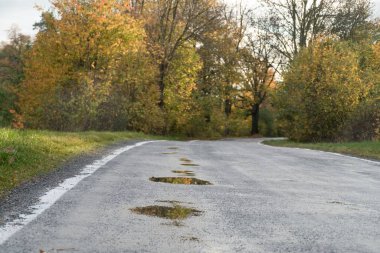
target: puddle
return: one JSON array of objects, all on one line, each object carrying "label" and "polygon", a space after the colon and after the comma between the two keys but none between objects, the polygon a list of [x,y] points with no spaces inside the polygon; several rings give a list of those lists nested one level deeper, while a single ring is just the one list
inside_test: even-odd
[{"label": "puddle", "polygon": [[185,166],[193,166],[196,167],[201,165],[189,163],[184,163],[180,165]]},{"label": "puddle", "polygon": [[176,204],[174,204],[173,207],[165,206],[158,206],[158,205],[143,207],[139,207],[131,209],[132,212],[144,215],[174,220],[182,220],[187,218],[191,216],[199,216],[201,213],[201,211]]},{"label": "puddle", "polygon": [[177,152],[164,152],[160,154],[166,155],[177,154]]},{"label": "puddle", "polygon": [[173,150],[178,150],[180,148],[176,147],[168,147],[168,149]]},{"label": "puddle", "polygon": [[192,160],[191,160],[187,158],[180,158],[180,161],[187,163],[192,163]]},{"label": "puddle", "polygon": [[166,183],[175,184],[196,185],[212,185],[210,182],[202,180],[195,178],[177,177],[161,177],[157,178],[155,177],[151,177],[149,181]]},{"label": "puddle", "polygon": [[185,170],[172,170],[173,173],[179,174],[183,174],[187,176],[195,176],[195,173],[193,171]]}]

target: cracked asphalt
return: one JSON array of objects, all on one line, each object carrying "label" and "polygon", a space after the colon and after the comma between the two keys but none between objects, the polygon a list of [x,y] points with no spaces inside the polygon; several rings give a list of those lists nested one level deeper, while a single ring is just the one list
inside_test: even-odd
[{"label": "cracked asphalt", "polygon": [[[220,141],[165,142],[150,143],[123,153],[102,167],[65,194],[53,205],[0,246],[0,252],[105,252],[345,252],[380,252],[380,163],[316,151],[265,146],[252,139],[236,139]],[[130,208],[154,205],[169,205],[159,201],[181,201],[187,206],[204,212],[199,216],[190,217],[179,224],[169,220],[141,215],[131,212]],[[184,169],[195,171],[195,178],[209,181],[214,185],[174,185],[149,181],[150,177],[178,176],[170,171]],[[181,158],[189,159],[200,167],[186,167],[181,165]]]}]

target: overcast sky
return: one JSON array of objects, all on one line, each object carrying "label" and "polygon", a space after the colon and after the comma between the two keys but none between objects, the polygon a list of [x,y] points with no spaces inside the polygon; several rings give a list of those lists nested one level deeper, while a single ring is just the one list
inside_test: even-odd
[{"label": "overcast sky", "polygon": [[[42,7],[47,10],[49,6],[49,0],[0,0],[0,41],[4,41],[7,39],[7,35],[8,31],[12,25],[17,25],[20,29],[22,33],[32,35],[36,33],[33,30],[33,24],[40,20],[40,13],[35,8],[36,4]],[[375,4],[375,12],[377,17],[380,17],[380,0],[374,0]],[[249,5],[253,5],[257,0],[244,0],[242,1]],[[237,0],[226,0],[226,2],[234,3]]]}]

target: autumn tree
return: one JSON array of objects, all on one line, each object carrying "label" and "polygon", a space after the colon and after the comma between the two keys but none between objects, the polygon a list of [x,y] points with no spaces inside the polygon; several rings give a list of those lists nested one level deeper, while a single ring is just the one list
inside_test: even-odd
[{"label": "autumn tree", "polygon": [[[237,123],[242,118],[236,110],[237,92],[237,84],[241,82],[242,76],[239,65],[239,52],[242,47],[247,27],[248,15],[249,10],[243,6],[239,6],[229,7],[225,6],[217,23],[214,23],[213,29],[201,36],[199,40],[200,44],[198,51],[203,61],[203,67],[198,80],[198,97],[203,107],[204,117],[205,123],[216,129],[215,131],[220,132],[225,135],[234,134],[236,127],[233,125],[240,125],[241,122]],[[220,127],[215,127],[218,123]]]},{"label": "autumn tree", "polygon": [[180,48],[176,55],[170,63],[169,69],[165,81],[166,85],[165,98],[166,115],[168,124],[167,125],[167,132],[183,134],[189,136],[194,136],[198,133],[194,132],[193,119],[199,114],[199,106],[194,95],[197,89],[197,83],[199,72],[202,67],[202,62],[197,52],[192,43],[189,43],[189,46]]},{"label": "autumn tree", "polygon": [[31,127],[73,130],[83,130],[96,128],[98,123],[99,107],[106,102],[115,86],[133,82],[132,80],[144,78],[131,75],[123,75],[124,72],[130,71],[136,62],[125,63],[125,59],[145,50],[145,35],[142,23],[126,13],[130,10],[131,5],[115,0],[93,0],[89,1],[71,0],[53,0],[53,12],[45,12],[34,45],[28,56],[25,71],[26,76],[21,94],[21,108]]},{"label": "autumn tree", "polygon": [[246,109],[251,117],[251,135],[259,134],[260,109],[263,103],[268,99],[270,91],[274,89],[276,75],[278,75],[279,70],[282,66],[281,58],[276,50],[271,45],[271,36],[265,28],[266,20],[262,18],[251,17],[249,20],[249,27],[245,37],[245,42],[244,46],[240,52],[240,59],[239,63],[243,78],[240,84],[239,100],[242,107]]},{"label": "autumn tree", "polygon": [[350,1],[342,0],[261,0],[267,11],[268,20],[266,28],[272,37],[271,46],[275,48],[286,60],[291,61],[297,53],[305,47],[316,38],[321,35],[326,35],[332,32],[346,38],[352,35],[356,29],[366,22],[371,12],[371,0],[354,0]]},{"label": "autumn tree", "polygon": [[18,101],[18,94],[20,90],[20,85],[24,78],[24,71],[25,55],[31,46],[31,41],[30,37],[19,33],[16,27],[13,27],[9,32],[9,42],[2,45],[0,52],[0,125],[8,125],[12,122],[14,127],[22,127],[22,123],[19,109],[17,105]]},{"label": "autumn tree", "polygon": [[371,23],[370,18],[372,14],[373,2],[366,0],[346,0],[341,2],[341,6],[337,11],[334,18],[331,29],[332,33],[337,35],[340,39],[345,40],[357,40],[364,36],[361,33],[369,34],[371,29],[372,24]]},{"label": "autumn tree", "polygon": [[170,70],[171,62],[176,57],[179,50],[184,47],[189,46],[189,42],[193,41],[195,47],[196,40],[201,34],[205,32],[219,15],[218,9],[220,5],[214,0],[149,0],[137,2],[143,10],[141,15],[145,21],[145,28],[147,35],[148,50],[157,64],[158,74],[157,83],[160,93],[159,105],[163,109],[165,102],[165,92],[167,76]]},{"label": "autumn tree", "polygon": [[358,55],[346,42],[339,42],[333,39],[324,39],[323,38],[314,41],[309,47],[301,50],[288,69],[284,74],[284,79],[278,90],[277,99],[277,106],[279,111],[281,126],[286,135],[294,140],[303,141],[310,141],[333,140],[338,138],[344,124],[361,101],[367,96],[369,89],[368,85],[361,79],[360,70],[358,63]]},{"label": "autumn tree", "polygon": [[274,89],[274,85],[276,70],[274,66],[268,58],[261,58],[253,52],[248,48],[242,52],[241,69],[244,75],[244,79],[240,85],[239,100],[244,108],[247,108],[251,117],[251,135],[259,134],[259,130],[260,108],[269,95],[270,89]]},{"label": "autumn tree", "polygon": [[367,96],[361,100],[359,105],[353,113],[345,125],[345,128],[342,134],[342,137],[347,140],[361,141],[366,140],[380,140],[380,66],[380,43],[370,44],[361,43],[356,46],[356,50],[360,52],[361,56],[359,63],[359,65],[362,71],[362,79],[366,84],[369,90]]}]

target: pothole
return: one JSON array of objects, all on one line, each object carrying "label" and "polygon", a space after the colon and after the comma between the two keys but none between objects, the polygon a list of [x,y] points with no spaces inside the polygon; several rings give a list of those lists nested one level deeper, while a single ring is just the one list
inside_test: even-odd
[{"label": "pothole", "polygon": [[196,237],[192,236],[181,236],[181,240],[184,241],[201,242],[200,241],[200,239]]},{"label": "pothole", "polygon": [[177,154],[177,152],[164,152],[160,154],[166,155]]},{"label": "pothole", "polygon": [[180,148],[176,147],[168,147],[169,150],[178,150]]},{"label": "pothole", "polygon": [[161,177],[155,178],[157,177],[151,177],[149,181],[166,183],[175,184],[196,185],[213,185],[209,182],[204,180],[202,180],[195,178],[177,177]]},{"label": "pothole", "polygon": [[131,209],[132,212],[143,215],[156,217],[174,220],[182,220],[187,218],[191,216],[199,216],[201,213],[201,211],[191,208],[185,207],[174,203],[173,207],[165,206],[158,206],[158,205],[143,207],[138,207]]},{"label": "pothole", "polygon": [[172,170],[173,173],[186,175],[187,176],[195,176],[195,173],[193,171],[185,170]]},{"label": "pothole", "polygon": [[181,161],[185,163],[192,163],[192,160],[191,160],[187,158],[180,158],[180,162]]},{"label": "pothole", "polygon": [[183,163],[180,165],[184,166],[195,167],[197,167],[201,165],[190,163]]},{"label": "pothole", "polygon": [[58,249],[51,249],[46,251],[42,249],[39,250],[39,253],[50,253],[65,252],[75,252],[80,251],[75,249],[76,248],[60,248]]}]

